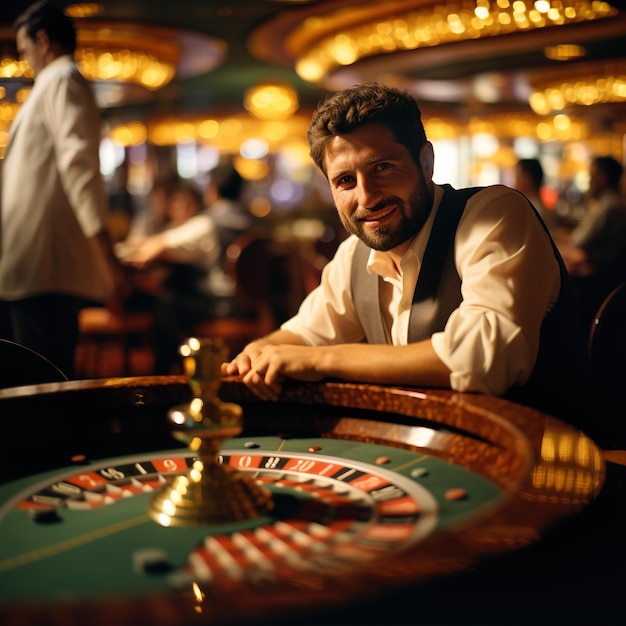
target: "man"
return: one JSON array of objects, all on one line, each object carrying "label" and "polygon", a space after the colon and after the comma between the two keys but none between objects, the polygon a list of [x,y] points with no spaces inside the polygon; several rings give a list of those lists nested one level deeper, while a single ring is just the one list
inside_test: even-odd
[{"label": "man", "polygon": [[555,211],[551,211],[546,208],[541,197],[541,192],[544,181],[544,171],[540,161],[534,158],[527,158],[518,160],[515,167],[515,179],[513,187],[525,195],[538,212],[552,233],[557,225]]},{"label": "man", "polygon": [[229,247],[238,237],[259,227],[260,223],[250,212],[244,204],[242,199],[245,181],[231,162],[227,161],[218,165],[210,171],[209,181],[203,192],[204,201],[207,212],[215,226],[220,245],[220,258],[213,270],[212,279],[212,290],[215,302],[215,309],[213,317],[249,317],[250,312],[243,307],[236,297],[236,285],[233,280],[225,271],[226,257]]},{"label": "man", "polygon": [[244,180],[236,169],[230,162],[226,161],[217,165],[209,171],[209,179],[203,191],[203,201],[216,225],[225,231],[224,237],[231,240],[252,226],[253,215],[243,206],[242,197],[244,185]]},{"label": "man", "polygon": [[223,375],[242,375],[244,383],[262,399],[277,399],[286,378],[315,382],[327,378],[367,383],[446,388],[503,396],[574,421],[589,419],[585,395],[589,392],[585,343],[576,320],[567,274],[548,232],[523,194],[502,186],[457,191],[446,185],[435,185],[432,180],[434,161],[432,145],[427,141],[418,105],[408,93],[374,84],[357,86],[338,93],[319,106],[308,129],[311,156],[328,180],[339,216],[350,235],[324,269],[320,286],[308,295],[295,316],[269,335],[251,343],[230,362],[222,365]]},{"label": "man", "polygon": [[73,58],[76,46],[76,33],[70,19],[49,2],[37,2],[17,18],[15,25],[18,54],[32,67],[35,79],[31,93],[13,121],[2,169],[0,267],[0,336],[21,343],[45,356],[71,378],[74,366],[74,354],[78,338],[78,312],[84,301],[105,301],[122,283],[121,270],[112,251],[107,231],[107,208],[105,191],[99,168],[100,116],[91,89],[79,72]]},{"label": "man", "polygon": [[234,166],[229,162],[225,162],[218,165],[210,171],[209,181],[203,192],[205,206],[215,225],[219,237],[221,249],[221,265],[223,265],[225,253],[230,245],[237,237],[257,226],[257,221],[244,205],[242,199],[244,180]]},{"label": "man", "polygon": [[592,160],[589,172],[589,187],[587,195],[589,202],[589,211],[582,221],[570,234],[566,241],[560,243],[560,248],[581,304],[581,311],[584,328],[589,330],[595,316],[605,297],[617,286],[626,280],[626,203],[620,192],[620,183],[623,171],[622,165],[612,156],[598,156]]}]

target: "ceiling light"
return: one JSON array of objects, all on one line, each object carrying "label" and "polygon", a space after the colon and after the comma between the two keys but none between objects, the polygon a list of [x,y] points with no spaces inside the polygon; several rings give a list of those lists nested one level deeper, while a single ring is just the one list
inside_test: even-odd
[{"label": "ceiling light", "polygon": [[173,63],[161,60],[156,56],[142,51],[125,49],[113,51],[89,47],[81,47],[76,54],[76,60],[81,72],[88,80],[99,81],[134,83],[150,90],[155,90],[159,89],[171,81],[175,74],[175,67]]},{"label": "ceiling light", "polygon": [[67,6],[64,10],[65,14],[72,18],[83,18],[92,17],[103,12],[103,7],[101,4],[93,3],[78,3]]},{"label": "ceiling light", "polygon": [[575,44],[559,44],[557,45],[551,46],[544,48],[544,55],[549,59],[559,61],[566,61],[586,56],[587,53],[585,47]]},{"label": "ceiling light", "polygon": [[278,82],[269,82],[253,86],[248,89],[244,96],[244,106],[253,116],[263,120],[285,120],[290,118],[299,108],[299,103],[297,93],[293,87],[286,83]]}]

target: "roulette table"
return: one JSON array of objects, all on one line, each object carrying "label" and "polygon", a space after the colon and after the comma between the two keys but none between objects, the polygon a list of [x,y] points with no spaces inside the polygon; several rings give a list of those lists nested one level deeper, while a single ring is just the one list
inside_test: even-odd
[{"label": "roulette table", "polygon": [[5,433],[0,446],[3,469],[0,478],[0,623],[6,626],[38,624],[143,625],[182,626],[200,624],[488,624],[619,623],[619,594],[624,580],[612,566],[624,551],[623,477],[588,436],[559,420],[501,399],[442,390],[414,389],[336,382],[287,384],[279,402],[259,402],[238,379],[220,379],[214,386],[216,404],[241,408],[242,429],[220,437],[217,463],[268,496],[253,513],[221,517],[223,510],[245,500],[235,488],[231,502],[220,503],[212,518],[162,517],[167,509],[160,494],[181,477],[192,476],[199,452],[188,439],[172,436],[174,408],[186,410],[199,395],[188,375],[71,381],[0,390],[0,413]]}]

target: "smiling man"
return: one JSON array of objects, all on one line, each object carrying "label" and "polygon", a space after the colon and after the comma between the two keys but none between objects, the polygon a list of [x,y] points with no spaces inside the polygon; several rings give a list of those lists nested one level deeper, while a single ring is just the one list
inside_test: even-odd
[{"label": "smiling man", "polygon": [[426,137],[418,104],[410,94],[373,83],[341,91],[323,102],[314,114],[309,131],[310,155],[328,180],[341,221],[350,234],[324,269],[321,283],[302,303],[297,314],[269,336],[258,339],[222,367],[223,374],[243,376],[243,380],[261,399],[277,399],[286,378],[312,382],[330,378],[357,382],[443,388],[503,396],[580,424],[590,422],[590,392],[585,339],[580,331],[567,273],[547,230],[528,200],[521,194],[502,185],[458,190],[433,183],[434,152]]}]

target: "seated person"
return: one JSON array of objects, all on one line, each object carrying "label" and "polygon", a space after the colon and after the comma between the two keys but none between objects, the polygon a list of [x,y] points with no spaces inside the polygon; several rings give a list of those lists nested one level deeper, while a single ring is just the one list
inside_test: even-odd
[{"label": "seated person", "polygon": [[168,217],[168,211],[170,196],[175,187],[176,183],[174,179],[159,179],[153,185],[148,195],[146,206],[135,214],[131,222],[129,232],[125,240],[126,245],[132,245],[144,238],[161,232],[167,225]]},{"label": "seated person", "polygon": [[547,227],[553,232],[557,225],[556,212],[547,209],[543,202],[541,195],[544,179],[544,172],[540,160],[533,158],[526,158],[518,161],[515,167],[515,178],[513,187],[525,195],[531,203],[537,210]]},{"label": "seated person", "polygon": [[621,164],[611,156],[601,156],[593,159],[590,166],[589,188],[588,192],[589,208],[587,215],[578,226],[571,231],[567,239],[559,242],[559,246],[580,302],[583,325],[585,332],[589,332],[594,317],[606,296],[619,284],[626,281],[626,203],[620,192],[620,183],[623,172]]},{"label": "seated person", "polygon": [[237,236],[255,226],[256,220],[243,204],[242,199],[244,180],[231,163],[225,163],[217,166],[209,173],[209,181],[203,193],[205,205],[217,228],[224,251]]},{"label": "seated person", "polygon": [[218,302],[233,295],[224,291],[220,258],[220,244],[214,222],[204,209],[201,191],[194,184],[180,182],[170,194],[167,226],[161,232],[138,240],[125,250],[125,261],[140,271],[156,263],[166,266],[167,272],[160,290],[150,300],[154,318],[153,344],[155,353],[154,373],[167,375],[179,361],[178,350],[181,341],[190,331],[195,322],[215,316]]},{"label": "seated person", "polygon": [[[244,205],[241,199],[244,184],[244,180],[232,164],[227,162],[219,165],[210,171],[210,179],[203,193],[205,207],[215,226],[221,249],[220,266],[224,265],[225,255],[228,248],[238,236],[257,226],[258,222]],[[216,316],[231,316],[242,313],[234,310],[234,301],[223,299],[220,304],[223,310],[216,310]],[[222,290],[228,293],[233,293],[235,287],[228,276],[222,275],[224,283]]]},{"label": "seated person", "polygon": [[367,383],[444,388],[502,396],[581,425],[592,426],[589,363],[568,276],[556,247],[524,195],[504,186],[456,190],[433,182],[434,153],[426,137],[418,104],[410,94],[373,83],[346,89],[328,98],[314,113],[308,135],[312,158],[327,179],[342,223],[350,234],[324,269],[321,282],[303,301],[296,315],[275,331],[251,343],[222,368],[223,375],[238,375],[260,399],[276,400],[286,380],[317,381],[332,379]]}]

